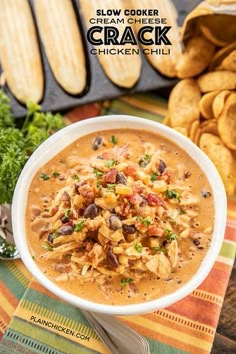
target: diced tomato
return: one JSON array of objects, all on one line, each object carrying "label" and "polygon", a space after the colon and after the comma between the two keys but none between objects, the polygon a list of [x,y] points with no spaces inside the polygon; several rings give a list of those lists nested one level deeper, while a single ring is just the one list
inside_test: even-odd
[{"label": "diced tomato", "polygon": [[134,204],[139,205],[143,202],[143,198],[138,194],[137,193],[133,194],[127,197],[127,198],[131,204]]},{"label": "diced tomato", "polygon": [[131,166],[127,166],[124,170],[124,172],[126,176],[135,176],[137,171],[135,166],[129,165]]},{"label": "diced tomato", "polygon": [[164,230],[156,226],[150,226],[148,229],[147,234],[148,232],[148,236],[163,236]]},{"label": "diced tomato", "polygon": [[140,182],[141,181],[136,181],[133,186],[133,189],[134,193],[142,194],[144,192],[145,188]]},{"label": "diced tomato", "polygon": [[113,158],[113,153],[111,152],[106,152],[106,151],[102,153],[102,157],[106,160],[112,160]]},{"label": "diced tomato", "polygon": [[148,193],[147,196],[147,201],[150,206],[161,206],[166,209],[167,209],[165,202],[156,194],[152,193]]},{"label": "diced tomato", "polygon": [[128,204],[123,203],[120,208],[120,214],[123,216],[127,216],[130,212],[130,205]]},{"label": "diced tomato", "polygon": [[118,172],[115,168],[111,168],[105,175],[105,181],[108,183],[115,183],[116,181],[116,177]]}]

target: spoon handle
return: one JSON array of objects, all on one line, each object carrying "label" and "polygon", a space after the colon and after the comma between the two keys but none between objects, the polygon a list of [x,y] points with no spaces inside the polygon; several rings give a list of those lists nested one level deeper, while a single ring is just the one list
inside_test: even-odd
[{"label": "spoon handle", "polygon": [[118,354],[116,345],[113,342],[110,337],[104,329],[99,323],[93,316],[91,312],[83,311],[80,308],[80,311],[90,324],[92,327],[96,332],[101,339],[104,344],[109,350],[112,354]]},{"label": "spoon handle", "polygon": [[111,315],[107,315],[82,311],[82,313],[92,325],[105,344],[112,354],[149,354],[149,345],[145,338],[140,335],[135,331],[128,326],[124,324]]}]

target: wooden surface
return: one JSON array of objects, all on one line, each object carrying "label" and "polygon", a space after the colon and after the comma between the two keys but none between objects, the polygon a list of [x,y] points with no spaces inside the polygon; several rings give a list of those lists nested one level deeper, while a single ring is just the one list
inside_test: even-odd
[{"label": "wooden surface", "polygon": [[225,354],[223,353],[236,354],[236,262],[234,266],[229,283],[226,294],[217,330],[211,354]]}]

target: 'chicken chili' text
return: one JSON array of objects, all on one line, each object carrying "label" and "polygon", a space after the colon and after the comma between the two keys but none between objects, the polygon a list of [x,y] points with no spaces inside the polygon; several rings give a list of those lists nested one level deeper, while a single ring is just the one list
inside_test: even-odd
[{"label": "'chicken chili' text", "polygon": [[194,275],[206,253],[210,243],[214,220],[214,209],[212,193],[207,179],[203,172],[187,153],[165,138],[150,132],[122,130],[102,131],[98,134],[92,134],[82,137],[66,148],[40,169],[34,177],[29,190],[26,218],[27,234],[33,258],[45,274],[60,287],[83,298],[100,303],[120,305],[146,301],[160,297],[173,291],[180,287]]}]

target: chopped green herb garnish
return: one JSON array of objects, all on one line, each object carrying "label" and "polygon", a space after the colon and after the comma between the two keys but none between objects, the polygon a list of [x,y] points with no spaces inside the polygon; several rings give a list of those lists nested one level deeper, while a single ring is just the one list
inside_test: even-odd
[{"label": "chopped green herb garnish", "polygon": [[172,199],[177,199],[179,203],[180,201],[180,193],[175,190],[166,190],[166,193],[165,194],[167,198]]},{"label": "chopped green herb garnish", "polygon": [[166,240],[171,241],[176,240],[178,239],[178,235],[177,234],[172,232],[171,230],[167,229],[165,231],[165,236]]},{"label": "chopped green herb garnish", "polygon": [[185,210],[181,208],[179,211],[179,214],[186,214],[186,211]]},{"label": "chopped green herb garnish", "polygon": [[142,251],[143,247],[141,243],[135,243],[134,248],[135,248],[137,252],[142,253]]},{"label": "chopped green herb garnish", "polygon": [[74,226],[74,231],[76,232],[80,232],[83,228],[85,220],[81,220],[75,225]]},{"label": "chopped green herb garnish", "polygon": [[44,242],[42,245],[42,248],[48,250],[49,251],[53,251],[53,247],[48,244],[49,243]]},{"label": "chopped green herb garnish", "polygon": [[133,281],[133,279],[131,278],[123,278],[122,280],[121,278],[120,285],[122,289],[129,283]]},{"label": "chopped green herb garnish", "polygon": [[101,182],[97,182],[97,185],[96,185],[99,190],[103,189],[102,188],[102,185],[99,183]]},{"label": "chopped green herb garnish", "polygon": [[79,181],[80,178],[79,177],[77,174],[74,174],[73,177],[74,180]]},{"label": "chopped green herb garnish", "polygon": [[48,240],[51,242],[58,237],[58,235],[57,231],[55,231],[51,233],[50,232]]},{"label": "chopped green herb garnish", "polygon": [[33,255],[32,254],[32,259],[35,260],[35,256]]},{"label": "chopped green herb garnish", "polygon": [[156,172],[154,173],[150,176],[151,183],[152,182],[156,181],[158,176],[159,176],[159,173]]},{"label": "chopped green herb garnish", "polygon": [[166,251],[164,247],[153,247],[150,249],[156,252],[161,252],[165,253]]},{"label": "chopped green herb garnish", "polygon": [[45,207],[44,212],[49,212],[50,209],[46,208]]},{"label": "chopped green herb garnish", "polygon": [[110,139],[110,140],[114,145],[118,143],[117,139],[113,134]]},{"label": "chopped green herb garnish", "polygon": [[114,160],[108,160],[106,161],[105,162],[105,166],[110,168],[116,165],[116,161]]},{"label": "chopped green herb garnish", "polygon": [[71,209],[68,209],[66,210],[64,216],[65,214],[65,217],[69,218],[71,211]]},{"label": "chopped green herb garnish", "polygon": [[95,174],[96,178],[99,178],[103,176],[103,172],[99,171],[96,167],[95,169],[94,167],[93,172]]},{"label": "chopped green herb garnish", "polygon": [[113,184],[107,183],[106,186],[109,191],[114,191],[114,189],[116,186],[116,184]]},{"label": "chopped green herb garnish", "polygon": [[50,179],[50,176],[48,174],[42,173],[41,175],[40,173],[40,178],[41,178],[45,181]]},{"label": "chopped green herb garnish", "polygon": [[148,217],[144,218],[140,216],[137,216],[137,218],[135,218],[143,224],[147,226],[149,226],[151,223],[151,219]]},{"label": "chopped green herb garnish", "polygon": [[151,159],[151,155],[147,154],[145,154],[144,157],[140,158],[138,162],[139,166],[141,167],[145,167],[147,166]]},{"label": "chopped green herb garnish", "polygon": [[60,173],[55,171],[54,173],[53,171],[53,177],[57,178],[58,177],[60,176]]}]

